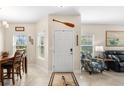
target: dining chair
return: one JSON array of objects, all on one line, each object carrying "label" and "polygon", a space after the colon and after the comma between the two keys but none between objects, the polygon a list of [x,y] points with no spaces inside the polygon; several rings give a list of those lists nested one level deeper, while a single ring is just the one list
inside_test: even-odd
[{"label": "dining chair", "polygon": [[[21,75],[21,65],[23,53],[19,51],[16,51],[14,56],[13,60],[9,60],[7,63],[3,64],[1,68],[2,68],[3,75],[2,73],[3,81],[5,79],[12,79],[12,82],[14,86],[15,84],[15,76],[13,75],[17,74],[17,77],[19,75],[21,80],[22,76]],[[7,69],[7,75],[5,75],[4,77],[4,73],[5,74],[3,71],[5,70],[3,69]],[[7,78],[5,77],[7,76]],[[10,78],[10,76],[11,76],[11,77]]]},{"label": "dining chair", "polygon": [[25,70],[25,60],[26,62],[25,58],[26,56],[25,51],[22,56],[21,63],[21,68],[24,74]]},{"label": "dining chair", "polygon": [[16,50],[20,52],[21,52],[22,56],[21,61],[21,69],[23,72],[24,74],[25,68],[25,63],[26,51],[24,50]]}]

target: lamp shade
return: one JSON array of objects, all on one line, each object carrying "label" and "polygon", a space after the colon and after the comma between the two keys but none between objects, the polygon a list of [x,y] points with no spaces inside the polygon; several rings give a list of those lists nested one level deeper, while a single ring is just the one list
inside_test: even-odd
[{"label": "lamp shade", "polygon": [[101,52],[105,51],[104,50],[103,46],[96,46],[95,49],[95,51]]}]

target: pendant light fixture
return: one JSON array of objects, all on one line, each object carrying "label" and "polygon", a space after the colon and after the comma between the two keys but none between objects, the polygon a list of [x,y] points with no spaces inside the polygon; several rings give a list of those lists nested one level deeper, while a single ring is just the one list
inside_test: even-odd
[{"label": "pendant light fixture", "polygon": [[5,21],[0,22],[0,27],[2,27],[9,28],[9,23],[8,25],[7,21],[3,20]]}]

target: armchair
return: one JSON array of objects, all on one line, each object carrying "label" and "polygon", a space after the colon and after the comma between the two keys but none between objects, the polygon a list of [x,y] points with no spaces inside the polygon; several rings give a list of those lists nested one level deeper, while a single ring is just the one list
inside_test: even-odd
[{"label": "armchair", "polygon": [[103,61],[104,60],[99,60],[96,58],[91,58],[93,57],[89,54],[86,54],[82,53],[81,60],[82,67],[81,65],[81,72],[83,68],[87,71],[88,71],[90,75],[95,72],[101,72],[102,73],[105,69],[106,67]]}]

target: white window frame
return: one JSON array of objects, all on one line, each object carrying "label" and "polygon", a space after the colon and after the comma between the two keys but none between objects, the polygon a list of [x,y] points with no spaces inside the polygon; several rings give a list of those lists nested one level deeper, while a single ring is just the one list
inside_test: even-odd
[{"label": "white window frame", "polygon": [[[41,32],[37,34],[37,57],[43,60],[45,60],[45,34],[44,32]],[[44,50],[44,55],[43,53],[44,56],[40,56],[39,52],[40,50],[39,49],[42,45],[44,48],[43,52]],[[41,44],[40,43],[40,37],[42,36],[44,38],[43,43],[44,41],[43,45]]]},{"label": "white window frame", "polygon": [[15,32],[17,33],[14,33],[13,38],[13,53],[15,53],[16,49],[16,41],[15,37],[18,35],[22,35],[26,36],[27,40],[26,43],[26,47],[28,43],[28,38],[26,34],[24,33],[22,33],[18,32],[19,33]]},{"label": "white window frame", "polygon": [[84,44],[86,45],[80,44],[80,48],[82,48],[84,46],[91,46],[92,48],[92,56],[94,56],[94,35],[92,34],[82,34],[81,37],[82,39],[82,36],[87,36],[88,38],[88,36],[92,38],[92,44],[91,45],[87,44],[89,45]]}]

